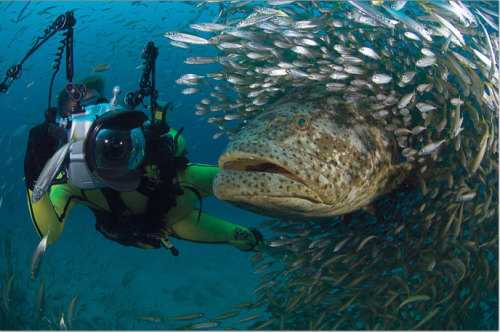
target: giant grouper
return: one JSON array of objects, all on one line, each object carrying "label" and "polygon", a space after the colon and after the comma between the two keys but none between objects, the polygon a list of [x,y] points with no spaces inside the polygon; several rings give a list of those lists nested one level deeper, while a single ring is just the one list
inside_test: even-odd
[{"label": "giant grouper", "polygon": [[363,106],[336,102],[332,97],[318,99],[278,102],[269,110],[253,119],[234,136],[219,159],[220,172],[214,182],[214,193],[220,199],[261,214],[284,217],[325,217],[346,214],[362,208],[366,208],[380,196],[393,190],[408,176],[412,166],[402,160],[396,141],[391,133],[358,111]]}]

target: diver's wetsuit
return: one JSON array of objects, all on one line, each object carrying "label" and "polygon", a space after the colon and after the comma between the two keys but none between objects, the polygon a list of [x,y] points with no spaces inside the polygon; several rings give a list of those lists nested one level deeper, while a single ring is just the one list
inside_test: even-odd
[{"label": "diver's wetsuit", "polygon": [[[183,169],[178,172],[178,179],[182,192],[176,198],[175,205],[158,218],[133,218],[126,221],[147,226],[138,228],[140,233],[156,222],[160,224],[159,231],[154,234],[172,236],[191,241],[210,243],[225,243],[233,245],[241,250],[253,250],[261,239],[260,233],[199,211],[197,207],[199,196],[204,197],[212,195],[212,182],[218,171],[217,167],[208,165],[188,163]],[[48,235],[48,243],[51,244],[57,240],[61,234],[71,208],[78,203],[88,206],[95,213],[97,220],[96,228],[109,238],[114,239],[113,228],[120,229],[120,221],[112,217],[113,213],[104,189],[80,190],[66,181],[64,174],[60,174],[47,193],[37,203],[31,203],[32,188],[27,182],[27,198],[31,218],[36,229],[40,236]],[[118,193],[124,208],[133,215],[146,216],[149,197],[138,191]],[[145,248],[160,247],[158,238],[148,238],[147,234],[140,234],[125,239],[118,237],[120,243]],[[179,135],[177,142],[176,156],[183,156],[186,152],[184,139]],[[175,136],[176,131],[171,129],[168,135]],[[33,137],[36,133],[30,132],[30,142]],[[28,145],[28,153],[32,153]]]}]

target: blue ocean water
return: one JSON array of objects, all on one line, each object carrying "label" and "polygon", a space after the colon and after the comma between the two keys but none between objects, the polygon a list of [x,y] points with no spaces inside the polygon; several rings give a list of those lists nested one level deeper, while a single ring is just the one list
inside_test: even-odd
[{"label": "blue ocean water", "polygon": [[[58,33],[25,63],[20,80],[16,80],[6,95],[0,95],[0,109],[4,118],[0,139],[4,155],[0,175],[1,203],[0,264],[1,290],[8,288],[8,276],[13,276],[14,285],[9,298],[0,293],[2,311],[9,306],[10,320],[0,327],[19,329],[57,327],[61,315],[77,295],[78,301],[73,329],[174,329],[189,324],[181,321],[147,322],[139,317],[163,317],[202,312],[209,318],[228,310],[235,310],[232,305],[254,299],[253,291],[259,281],[250,264],[250,254],[225,245],[207,245],[174,240],[181,254],[175,258],[167,250],[145,250],[122,246],[106,239],[95,230],[93,214],[81,206],[73,210],[60,240],[48,248],[39,278],[34,281],[30,280],[30,259],[39,239],[30,221],[25,200],[22,168],[28,129],[43,120],[43,112],[47,106],[47,93],[53,60],[61,37]],[[74,10],[77,22],[75,30],[75,81],[94,74],[93,69],[97,64],[107,64],[111,69],[99,74],[106,80],[105,94],[110,97],[113,86],[120,85],[123,94],[137,89],[141,72],[141,51],[148,41],[153,41],[159,49],[157,68],[157,83],[160,101],[173,103],[173,110],[168,116],[169,124],[175,128],[184,127],[190,161],[214,165],[228,142],[224,136],[214,141],[215,127],[207,124],[205,119],[194,115],[195,104],[201,97],[180,94],[184,87],[175,83],[177,77],[190,72],[200,74],[213,71],[213,65],[193,67],[182,62],[189,56],[213,55],[213,49],[195,45],[187,49],[173,48],[163,34],[167,31],[186,31],[191,23],[212,21],[218,14],[216,5],[199,7],[197,2],[52,2],[0,2],[0,38],[3,48],[0,54],[0,74],[22,58],[33,42],[56,17],[68,10]],[[204,211],[242,225],[253,226],[266,219],[212,198],[203,200]],[[34,323],[33,317],[37,291],[42,280],[45,285],[45,308],[41,323]],[[54,97],[65,84],[64,61],[54,87]],[[497,326],[494,312],[484,326]],[[10,256],[14,273],[7,273]],[[228,327],[241,327],[227,323]]]},{"label": "blue ocean water", "polygon": [[[29,216],[25,199],[22,167],[29,127],[41,122],[47,105],[47,97],[52,61],[62,34],[57,34],[37,51],[24,65],[21,78],[14,83],[6,95],[0,95],[2,149],[4,158],[0,175],[3,202],[0,210],[1,238],[12,242],[13,263],[16,274],[13,286],[20,291],[12,304],[23,319],[21,323],[10,328],[38,328],[30,324],[35,295],[40,279],[44,279],[46,287],[46,318],[57,322],[73,297],[78,295],[77,315],[74,328],[150,329],[155,328],[170,329],[184,324],[180,322],[157,324],[136,320],[141,316],[168,316],[201,312],[207,315],[221,313],[231,305],[250,300],[257,280],[250,267],[249,254],[226,245],[208,245],[175,240],[181,256],[173,257],[167,250],[145,250],[122,246],[106,239],[94,229],[94,216],[83,207],[77,207],[72,211],[60,240],[48,248],[39,280],[29,281],[29,272],[31,255],[39,240]],[[32,2],[17,22],[25,2],[1,2],[0,38],[2,49],[0,56],[0,69],[2,73],[13,64],[19,62],[33,42],[56,17],[68,10],[74,10],[76,21],[74,43],[75,79],[80,79],[93,74],[92,69],[96,64],[110,64],[110,70],[99,74],[105,79],[107,96],[111,98],[113,86],[119,85],[124,93],[137,90],[140,76],[141,52],[148,41],[153,41],[159,49],[157,65],[157,85],[160,101],[173,102],[174,109],[168,116],[169,125],[174,128],[184,127],[184,135],[188,144],[189,159],[194,162],[214,164],[226,145],[227,139],[211,140],[215,130],[194,115],[195,98],[181,94],[182,87],[174,83],[177,78],[192,69],[182,61],[191,51],[170,46],[163,33],[170,30],[180,30],[191,22],[217,15],[210,10],[201,11],[195,8],[195,3],[143,3],[136,5],[129,2]],[[209,197],[203,201],[204,211],[242,225],[251,226],[264,219]],[[64,61],[53,90],[55,96],[65,83]]]}]

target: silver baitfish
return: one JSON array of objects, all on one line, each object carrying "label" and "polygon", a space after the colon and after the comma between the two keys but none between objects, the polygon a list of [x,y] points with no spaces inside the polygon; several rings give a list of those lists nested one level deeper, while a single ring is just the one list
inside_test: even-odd
[{"label": "silver baitfish", "polygon": [[35,280],[37,276],[41,265],[42,260],[46,250],[48,241],[48,234],[41,239],[41,240],[37,246],[33,254],[31,262],[31,278]]},{"label": "silver baitfish", "polygon": [[167,32],[163,35],[173,41],[175,41],[190,44],[206,45],[211,43],[208,40],[197,36],[184,33],[172,32]]}]

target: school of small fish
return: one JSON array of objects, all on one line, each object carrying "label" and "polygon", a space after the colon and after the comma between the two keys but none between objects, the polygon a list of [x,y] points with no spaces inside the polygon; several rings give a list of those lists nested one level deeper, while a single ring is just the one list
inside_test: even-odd
[{"label": "school of small fish", "polygon": [[[191,53],[184,63],[195,65],[219,63],[219,71],[198,73],[198,67],[178,80],[178,84],[189,86],[184,93],[201,95],[194,112],[218,128],[215,139],[227,134],[230,140],[257,115],[272,109],[274,103],[284,98],[299,100],[304,97],[332,96],[342,101],[365,105],[361,111],[393,133],[403,159],[414,165],[418,198],[404,204],[402,200],[385,207],[387,212],[376,211],[378,222],[367,222],[367,215],[342,216],[326,223],[318,221],[271,220],[265,224],[281,236],[269,242],[269,252],[258,253],[253,259],[257,273],[263,273],[261,285],[255,290],[257,299],[248,307],[267,311],[265,315],[254,317],[251,329],[455,329],[472,328],[471,313],[485,303],[495,304],[487,294],[498,286],[498,190],[498,140],[499,74],[498,3],[486,1],[367,1],[351,0],[343,2],[271,0],[257,6],[247,0],[225,3],[217,20],[209,23],[197,22],[192,31],[167,32],[164,36],[174,41],[214,48],[216,55],[199,57]],[[206,1],[203,5],[210,6],[215,1]]]}]

